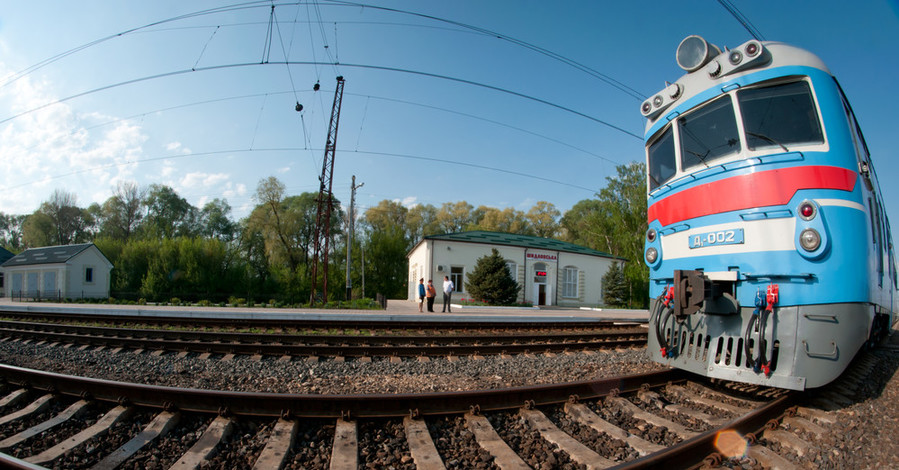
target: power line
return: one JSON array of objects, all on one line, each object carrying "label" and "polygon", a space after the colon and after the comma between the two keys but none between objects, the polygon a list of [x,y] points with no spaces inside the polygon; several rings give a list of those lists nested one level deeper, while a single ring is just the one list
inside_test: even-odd
[{"label": "power line", "polygon": [[749,33],[754,39],[762,41],[765,40],[762,34],[734,4],[728,0],[718,0],[718,3],[728,11]]},{"label": "power line", "polygon": [[[275,4],[269,1],[259,0],[254,1],[201,10],[153,22],[94,40],[45,59],[10,76],[0,86],[1,88],[43,67],[75,53],[106,41],[161,25],[191,18],[242,10],[291,5],[299,7],[301,3],[305,4],[310,25],[310,39],[312,43],[313,61],[316,62],[314,42],[312,38],[312,22],[309,12],[310,5],[314,8],[325,49],[330,61],[327,65],[333,66],[337,74],[336,60],[328,51],[327,39],[324,29],[320,6],[325,5],[337,7],[359,7],[408,15],[452,25],[517,45],[554,59],[592,76],[641,101],[647,96],[611,77],[565,56],[533,44],[498,32],[456,21],[411,11],[352,2],[337,1],[331,2],[292,2]],[[263,61],[267,58],[264,52]]]},{"label": "power line", "polygon": [[[227,154],[262,152],[295,152],[306,149],[295,147],[271,147],[269,148],[242,148],[224,149],[201,152],[195,152],[188,154],[169,155],[136,159],[81,169],[61,174],[44,176],[39,180],[26,182],[6,187],[7,190],[23,187],[42,182],[59,179],[79,174],[118,167],[153,162],[165,161],[195,157],[204,157]],[[511,170],[472,163],[440,158],[398,153],[367,151],[354,150],[356,151],[340,151],[341,153],[383,156],[439,163],[498,172],[542,181],[595,193],[598,189],[585,187],[567,182]],[[313,151],[324,151],[324,149],[309,149]]]},{"label": "power line", "polygon": [[[355,64],[343,63],[342,67],[369,69],[423,76],[461,83],[503,93],[537,102],[585,118],[642,141],[642,136],[606,121],[576,110],[536,97],[497,86],[482,83],[471,80],[439,74],[400,68],[365,64]],[[308,61],[283,61],[285,62],[249,63],[238,63],[210,66],[193,69],[182,69],[128,80],[100,87],[71,95],[67,97],[49,102],[0,120],[0,124],[2,124],[48,107],[95,93],[141,82],[191,73],[238,68],[271,65],[329,65],[325,63]]]}]

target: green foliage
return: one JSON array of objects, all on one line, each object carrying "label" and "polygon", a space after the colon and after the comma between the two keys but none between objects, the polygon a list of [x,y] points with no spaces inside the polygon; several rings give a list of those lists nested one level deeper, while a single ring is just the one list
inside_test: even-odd
[{"label": "green foliage", "polygon": [[476,299],[482,300],[492,305],[513,305],[517,299],[520,288],[518,284],[513,278],[504,259],[496,249],[492,249],[491,254],[478,259],[473,270],[469,275],[465,284],[467,291]]},{"label": "green foliage", "polygon": [[408,264],[405,256],[409,248],[408,243],[401,227],[395,226],[388,226],[381,230],[373,231],[369,236],[369,240],[365,250],[366,262],[366,291],[380,293],[390,298],[404,297],[406,293],[407,272]]},{"label": "green foliage", "polygon": [[623,270],[619,263],[612,263],[609,269],[602,279],[603,291],[603,301],[608,306],[619,307],[623,307],[627,305],[629,294],[629,286]]},{"label": "green foliage", "polygon": [[646,307],[648,303],[648,268],[643,261],[643,238],[647,228],[647,213],[645,164],[634,162],[628,165],[619,165],[617,178],[607,177],[607,186],[597,194],[597,199],[580,201],[562,217],[561,224],[566,234],[566,241],[582,245],[624,258],[627,262],[623,270],[630,288],[629,307]]}]

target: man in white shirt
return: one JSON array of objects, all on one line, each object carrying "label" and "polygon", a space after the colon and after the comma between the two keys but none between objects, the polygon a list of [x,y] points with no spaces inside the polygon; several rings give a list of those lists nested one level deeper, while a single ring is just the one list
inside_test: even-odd
[{"label": "man in white shirt", "polygon": [[451,312],[450,306],[452,293],[454,290],[454,285],[452,281],[445,275],[443,286],[443,297],[444,303],[443,312]]}]

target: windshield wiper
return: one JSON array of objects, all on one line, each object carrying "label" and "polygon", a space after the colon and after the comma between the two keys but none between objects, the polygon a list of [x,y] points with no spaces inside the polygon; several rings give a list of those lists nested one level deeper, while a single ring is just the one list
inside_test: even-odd
[{"label": "windshield wiper", "polygon": [[789,152],[788,148],[783,144],[776,140],[766,135],[750,132],[746,132],[747,135],[753,137],[763,140],[767,142],[778,146],[782,148],[785,152]]}]

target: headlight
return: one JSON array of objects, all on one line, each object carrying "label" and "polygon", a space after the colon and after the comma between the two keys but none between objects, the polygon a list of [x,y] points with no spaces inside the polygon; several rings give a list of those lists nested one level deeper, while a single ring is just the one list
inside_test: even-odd
[{"label": "headlight", "polygon": [[657,232],[653,229],[649,229],[646,234],[646,237],[649,242],[653,242],[656,238]]},{"label": "headlight", "polygon": [[816,229],[809,228],[802,231],[799,238],[802,248],[808,252],[812,252],[818,249],[821,243],[821,239],[820,235]]},{"label": "headlight", "polygon": [[658,257],[658,252],[655,247],[651,247],[646,251],[645,256],[645,258],[649,265],[650,264],[654,264],[656,261]]}]

